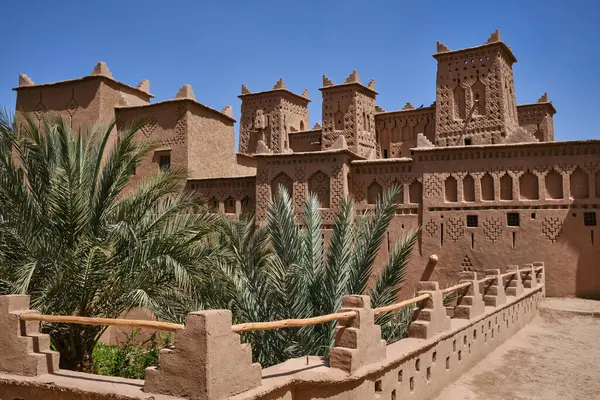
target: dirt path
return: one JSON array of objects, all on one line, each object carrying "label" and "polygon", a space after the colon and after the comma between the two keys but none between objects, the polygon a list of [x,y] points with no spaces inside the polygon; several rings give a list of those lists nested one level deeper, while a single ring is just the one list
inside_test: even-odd
[{"label": "dirt path", "polygon": [[540,308],[539,315],[528,325],[467,372],[457,381],[443,390],[435,400],[502,400],[543,399],[569,400],[600,399],[600,301],[590,301],[575,299],[547,299]]}]

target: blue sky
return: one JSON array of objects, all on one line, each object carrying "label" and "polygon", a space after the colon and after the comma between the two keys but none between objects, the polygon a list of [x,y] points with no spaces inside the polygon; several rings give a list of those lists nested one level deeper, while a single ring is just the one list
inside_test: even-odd
[{"label": "blue sky", "polygon": [[25,73],[38,84],[88,75],[98,61],[106,61],[116,80],[135,86],[141,79],[149,79],[156,101],[172,98],[184,83],[192,84],[198,101],[218,109],[229,103],[239,119],[240,103],[238,96],[242,82],[253,91],[269,90],[281,76],[289,89],[299,93],[305,88],[309,88],[311,125],[321,120],[321,77],[323,73],[340,83],[356,68],[363,83],[375,77],[379,94],[376,102],[387,110],[399,109],[408,101],[417,106],[435,101],[435,61],[432,57],[439,39],[453,50],[483,44],[496,27],[500,29],[502,40],[512,47],[518,61],[514,66],[518,104],[534,102],[546,91],[558,111],[555,117],[556,140],[570,140],[600,138],[600,114],[598,100],[600,89],[600,51],[600,1],[521,0],[517,1],[325,1],[160,1],[156,0],[48,1],[3,0],[0,35],[3,39],[3,61],[0,66],[0,105],[14,110],[15,93],[10,89],[17,86],[19,73]]}]

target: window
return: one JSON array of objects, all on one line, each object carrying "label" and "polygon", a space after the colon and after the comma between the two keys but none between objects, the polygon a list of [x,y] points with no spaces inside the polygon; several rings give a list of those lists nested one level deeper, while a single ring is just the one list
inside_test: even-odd
[{"label": "window", "polygon": [[381,393],[382,391],[382,380],[377,380],[375,383],[375,392],[377,393]]},{"label": "window", "polygon": [[478,227],[478,216],[476,215],[467,215],[467,227]]},{"label": "window", "polygon": [[519,213],[507,213],[507,225],[510,226],[520,226],[520,217]]},{"label": "window", "polygon": [[584,225],[587,226],[597,226],[596,212],[585,212],[584,215]]},{"label": "window", "polygon": [[467,146],[473,145],[472,144],[472,139],[470,138],[465,138],[464,141],[464,145]]},{"label": "window", "polygon": [[170,154],[165,154],[167,155],[161,155],[159,159],[159,167],[161,171],[165,171],[169,169],[171,163]]},{"label": "window", "polygon": [[384,149],[384,158],[387,159],[388,157],[388,149]]}]

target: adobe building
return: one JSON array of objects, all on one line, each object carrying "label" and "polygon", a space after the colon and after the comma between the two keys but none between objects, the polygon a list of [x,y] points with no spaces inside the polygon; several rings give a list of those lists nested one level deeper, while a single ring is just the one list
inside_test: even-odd
[{"label": "adobe building", "polygon": [[[270,91],[252,92],[242,84],[239,152],[234,152],[234,121],[229,105],[219,111],[196,101],[192,88],[185,84],[173,99],[150,104],[149,83],[145,80],[135,88],[116,81],[102,62],[89,77],[38,86],[22,74],[17,90],[17,109],[41,117],[49,110],[67,117],[73,127],[118,118],[118,129],[139,118],[148,122],[139,133],[139,141],[158,141],[160,147],[137,171],[136,180],[174,164],[188,169],[187,188],[204,193],[214,211],[234,217],[244,213],[254,213],[259,221],[265,221],[267,206],[281,183],[291,192],[299,214],[309,191],[318,194],[327,238],[341,199],[350,193],[355,199],[358,213],[374,208],[377,196],[394,183],[404,187],[404,195],[378,257],[381,264],[396,240],[410,230],[422,225],[422,235],[408,269],[406,293],[410,295],[419,280],[437,280],[453,284],[463,269],[483,271],[491,265],[522,264],[538,258],[545,262],[547,296],[575,296],[600,299],[600,232],[597,221],[600,208],[600,140],[555,142],[553,124],[554,107],[544,93],[536,103],[517,105],[512,65],[518,60],[496,30],[484,44],[456,51],[439,42],[434,56],[437,66],[435,101],[428,107],[414,108],[409,102],[400,110],[386,111],[376,105],[375,80],[364,85],[355,70],[342,84],[323,76],[321,123],[310,128],[308,89],[299,95],[288,90],[281,78]],[[433,270],[425,266],[431,254],[437,254],[441,260]]]}]

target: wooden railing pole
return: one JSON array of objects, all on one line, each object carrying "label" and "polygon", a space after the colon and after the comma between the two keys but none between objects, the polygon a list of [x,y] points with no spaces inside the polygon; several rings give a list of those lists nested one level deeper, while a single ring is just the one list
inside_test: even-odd
[{"label": "wooden railing pole", "polygon": [[443,289],[440,290],[442,294],[444,294],[452,292],[460,289],[465,288],[471,285],[471,282],[463,282],[465,283],[460,283],[456,285]]},{"label": "wooden railing pole", "polygon": [[137,328],[146,328],[173,332],[179,329],[184,329],[183,325],[166,322],[139,320],[118,319],[69,316],[41,315],[39,314],[20,314],[20,319],[24,321],[35,321],[59,323],[71,323],[87,325],[106,326],[132,327]]},{"label": "wooden railing pole", "polygon": [[397,310],[416,303],[420,301],[425,300],[431,296],[428,294],[423,294],[407,300],[398,303],[373,309],[375,315],[376,315]]},{"label": "wooden railing pole", "polygon": [[232,331],[237,333],[251,331],[257,331],[295,327],[314,325],[328,322],[336,320],[344,320],[353,318],[357,315],[356,311],[349,311],[302,319],[290,319],[266,322],[254,322],[238,324],[232,326]]}]

